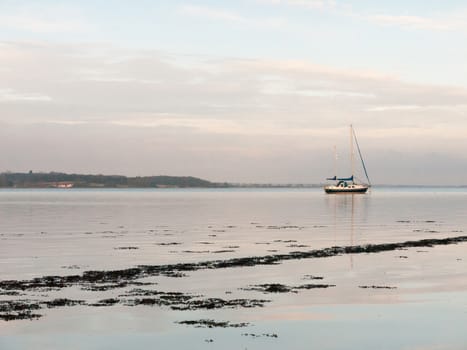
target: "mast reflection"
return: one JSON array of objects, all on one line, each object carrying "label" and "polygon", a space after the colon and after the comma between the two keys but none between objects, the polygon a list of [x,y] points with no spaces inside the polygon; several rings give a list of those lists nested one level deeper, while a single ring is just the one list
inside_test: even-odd
[{"label": "mast reflection", "polygon": [[[359,243],[360,233],[365,221],[366,221],[369,196],[364,196],[360,194],[336,194],[338,195],[326,196],[325,198],[327,205],[332,216],[334,245],[355,245]],[[350,254],[350,269],[353,269],[354,265],[354,258],[352,254]]]}]

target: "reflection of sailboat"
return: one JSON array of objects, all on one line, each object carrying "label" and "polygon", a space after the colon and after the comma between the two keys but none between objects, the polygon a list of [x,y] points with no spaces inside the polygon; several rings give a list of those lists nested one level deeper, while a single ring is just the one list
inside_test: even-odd
[{"label": "reflection of sailboat", "polygon": [[[348,245],[353,246],[357,244],[361,244],[365,239],[364,231],[366,226],[368,225],[368,210],[370,206],[371,196],[364,196],[344,195],[342,196],[328,196],[324,197],[330,214],[333,219],[333,242],[335,246]],[[350,271],[354,268],[354,263],[356,259],[355,254],[348,254]]]},{"label": "reflection of sailboat", "polygon": [[[337,183],[333,185],[326,185],[324,188],[325,192],[330,194],[333,193],[365,193],[371,185],[366,169],[360,149],[358,143],[355,132],[351,124],[350,127],[350,153],[352,172],[351,176],[346,178],[338,178],[336,173],[332,178],[326,178],[329,180],[337,181]],[[354,153],[353,149],[354,145],[354,140],[356,145],[368,183],[367,184],[355,182],[356,178],[354,174]]]}]

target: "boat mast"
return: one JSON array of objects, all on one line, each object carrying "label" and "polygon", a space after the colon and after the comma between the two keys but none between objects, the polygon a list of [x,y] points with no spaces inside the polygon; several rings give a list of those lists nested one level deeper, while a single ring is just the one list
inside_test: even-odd
[{"label": "boat mast", "polygon": [[337,179],[337,157],[338,159],[336,145],[334,145],[334,174]]},{"label": "boat mast", "polygon": [[354,158],[353,141],[353,128],[351,123],[350,128],[350,151],[351,169],[351,175],[353,178],[354,174]]}]

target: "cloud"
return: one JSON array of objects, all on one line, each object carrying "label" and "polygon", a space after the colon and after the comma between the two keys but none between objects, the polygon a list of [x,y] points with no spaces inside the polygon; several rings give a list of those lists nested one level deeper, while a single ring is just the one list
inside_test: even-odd
[{"label": "cloud", "polygon": [[[6,114],[11,115],[12,120],[87,120],[92,121],[142,119],[146,124],[159,123],[159,119],[177,118],[179,123],[199,119],[200,124],[190,126],[218,132],[223,129],[231,133],[236,130],[240,133],[247,129],[273,133],[295,132],[295,128],[314,128],[332,124],[342,119],[358,122],[371,126],[381,123],[390,125],[389,121],[376,119],[383,111],[387,115],[394,114],[391,123],[423,126],[425,118],[440,122],[445,118],[457,118],[463,114],[467,90],[456,87],[413,84],[401,81],[398,77],[381,72],[366,70],[350,70],[303,61],[250,59],[220,59],[203,56],[190,56],[188,64],[177,55],[151,51],[102,48],[95,54],[85,54],[93,51],[93,46],[74,46],[33,43],[4,43],[0,48],[0,65],[10,69],[0,71],[0,80],[11,84],[0,90],[0,101],[48,102],[41,107],[29,110],[8,105],[3,107]],[[252,126],[240,129],[227,122],[267,121],[270,127]],[[428,113],[424,118],[413,113],[422,110]],[[215,119],[222,120],[224,124],[214,124]],[[410,121],[405,118],[408,112],[411,116]]]},{"label": "cloud", "polygon": [[0,89],[0,103],[5,102],[49,102],[53,99],[49,96],[37,93],[19,93],[11,89],[7,88],[5,89]]},{"label": "cloud", "polygon": [[218,20],[224,20],[237,22],[241,22],[246,21],[246,18],[239,15],[233,12],[222,10],[201,6],[187,5],[183,5],[180,9],[182,12],[189,15],[203,17]]},{"label": "cloud", "polygon": [[64,33],[85,32],[89,31],[91,27],[82,11],[82,7],[72,5],[63,3],[57,3],[52,6],[47,6],[46,4],[18,2],[5,2],[0,5],[0,28],[4,30],[12,30],[33,33],[47,34],[54,33]]},{"label": "cloud", "polygon": [[272,4],[276,5],[281,4],[301,7],[311,9],[326,9],[335,8],[337,5],[336,1],[332,0],[256,0],[261,3]]},{"label": "cloud", "polygon": [[387,26],[398,27],[404,29],[409,29],[433,31],[450,31],[467,32],[467,27],[466,23],[467,19],[467,15],[465,11],[448,12],[435,14],[437,16],[426,16],[415,14],[373,13],[366,14],[357,12],[348,8],[340,11],[341,15],[355,18],[382,26]]},{"label": "cloud", "polygon": [[257,59],[255,60],[249,59],[228,60],[229,64],[240,69],[255,70],[267,74],[267,72],[279,72],[293,75],[295,79],[301,74],[325,75],[329,78],[335,77],[337,79],[359,79],[370,80],[393,81],[398,80],[397,76],[391,75],[383,72],[359,69],[361,70],[345,69],[328,65],[316,64],[312,62],[303,60],[279,60]]},{"label": "cloud", "polygon": [[311,8],[316,8],[320,9],[327,8],[332,8],[336,7],[336,1],[332,0],[286,0],[288,4],[295,5]]},{"label": "cloud", "polygon": [[336,89],[326,88],[323,86],[314,88],[314,87],[301,84],[297,85],[296,82],[290,79],[266,77],[262,79],[262,87],[261,91],[263,94],[278,95],[293,95],[300,96],[321,97],[334,98],[338,97],[357,98],[372,98],[376,97],[372,93],[355,91],[349,91]]},{"label": "cloud", "polygon": [[409,28],[427,30],[442,30],[440,31],[453,30],[458,28],[458,24],[452,20],[438,20],[430,18],[417,16],[403,15],[391,15],[381,14],[379,15],[370,15],[366,17],[366,19],[377,24],[391,26],[396,26],[405,28]]},{"label": "cloud", "polygon": [[72,19],[62,20],[57,18],[39,17],[37,15],[27,14],[22,14],[20,15],[0,15],[0,28],[6,28],[25,31],[44,33],[52,33],[71,32],[82,31],[86,28],[82,22]]},{"label": "cloud", "polygon": [[188,5],[184,5],[179,8],[181,13],[191,16],[196,17],[204,18],[212,20],[220,21],[224,21],[247,25],[262,27],[268,27],[275,28],[282,27],[286,24],[286,20],[282,18],[256,18],[244,16],[232,11],[202,6]]},{"label": "cloud", "polygon": [[332,0],[256,0],[261,3],[272,5],[284,5],[294,7],[298,7],[313,11],[327,11],[339,16],[353,18],[373,23],[382,26],[391,26],[410,29],[437,31],[467,31],[467,16],[465,12],[459,11],[452,13],[444,13],[439,14],[435,17],[431,17],[416,15],[384,13],[370,13],[368,14],[354,10],[350,4],[346,4]]},{"label": "cloud", "polygon": [[417,111],[415,112],[430,110],[434,110],[454,112],[467,112],[467,104],[437,105],[432,105],[429,104],[425,105],[403,105],[381,106],[376,106],[368,108],[367,111],[372,112],[381,112],[402,111]]}]

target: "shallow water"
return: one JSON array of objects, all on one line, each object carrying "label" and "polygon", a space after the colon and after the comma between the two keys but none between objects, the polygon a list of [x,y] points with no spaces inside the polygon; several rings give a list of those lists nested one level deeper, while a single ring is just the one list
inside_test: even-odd
[{"label": "shallow water", "polygon": [[[117,305],[105,307],[76,306],[42,310],[44,316],[37,320],[0,321],[0,349],[81,349],[174,348],[273,349],[358,349],[367,348],[390,349],[463,349],[467,341],[465,326],[467,322],[467,242],[455,245],[415,248],[371,254],[352,254],[319,259],[292,260],[273,265],[193,271],[181,278],[159,276],[143,279],[159,284],[145,288],[228,299],[243,298],[269,299],[265,307],[186,311],[174,311],[166,307]],[[467,235],[467,191],[463,189],[375,189],[367,195],[327,195],[317,189],[283,190],[0,190],[0,280],[20,280],[43,276],[80,274],[88,270],[115,270],[137,266],[227,259],[235,257],[259,256],[340,246],[396,242]],[[324,278],[318,282],[336,285],[332,288],[303,290],[287,293],[265,293],[245,289],[252,285],[274,283],[296,286],[316,282],[308,280],[310,275]],[[76,287],[27,296],[42,298],[48,296],[97,300],[120,295],[131,287],[101,292],[86,292]],[[178,321],[210,319],[250,324],[240,328],[200,328],[174,323]],[[0,295],[0,300],[20,299],[24,297]],[[383,286],[392,288],[361,288],[361,286]]]}]

